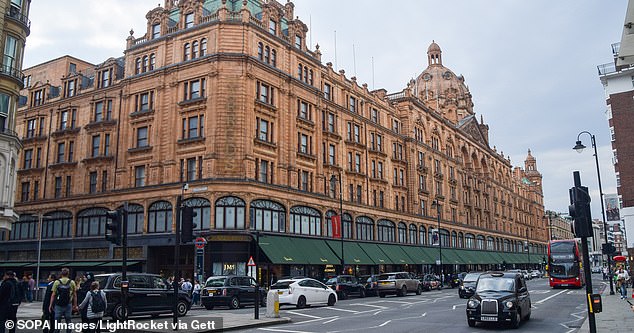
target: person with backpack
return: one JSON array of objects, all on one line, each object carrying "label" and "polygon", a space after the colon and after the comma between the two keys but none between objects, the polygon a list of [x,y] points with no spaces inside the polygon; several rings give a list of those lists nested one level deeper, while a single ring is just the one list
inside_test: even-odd
[{"label": "person with backpack", "polygon": [[107,299],[105,293],[101,290],[99,290],[99,282],[94,281],[90,283],[90,290],[87,294],[79,306],[79,309],[83,311],[85,309],[89,325],[90,325],[88,330],[85,331],[88,333],[100,333],[100,322],[104,315],[107,305]]},{"label": "person with backpack", "polygon": [[[71,333],[70,325],[71,321],[72,311],[77,309],[77,290],[75,282],[69,278],[69,268],[62,268],[60,278],[53,283],[51,297],[49,303],[49,311],[54,312],[55,324],[59,323],[61,318],[64,317],[65,321],[68,325],[67,333]],[[59,330],[55,330],[56,333]]]},{"label": "person with backpack", "polygon": [[53,285],[56,280],[56,274],[49,274],[48,281],[44,297],[43,296],[42,309],[43,314],[42,316],[42,320],[48,322],[50,329],[45,327],[43,330],[44,333],[48,333],[53,331],[54,319],[54,314],[49,311],[49,305],[47,301],[51,298],[52,290]]},{"label": "person with backpack", "polygon": [[[77,300],[83,300],[90,291],[92,286],[92,282],[94,282],[94,274],[90,272],[86,272],[82,278],[82,282],[78,289],[77,296]],[[88,319],[86,308],[81,308],[80,312],[82,323],[89,323],[89,317]]]},{"label": "person with backpack", "polygon": [[[18,288],[18,284],[13,271],[6,271],[3,277],[3,281],[0,285],[0,333],[5,333],[5,323],[8,321],[12,321],[15,323],[17,320],[17,305],[13,305],[17,302],[18,306],[22,296]],[[12,329],[6,330],[6,332],[15,332],[15,327]]]}]

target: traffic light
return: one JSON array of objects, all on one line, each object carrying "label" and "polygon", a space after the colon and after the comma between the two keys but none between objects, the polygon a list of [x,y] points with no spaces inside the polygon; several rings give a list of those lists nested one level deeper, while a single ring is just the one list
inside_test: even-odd
[{"label": "traffic light", "polygon": [[113,211],[108,211],[106,214],[107,221],[106,222],[106,230],[105,239],[112,243],[120,246],[122,243],[122,236],[123,228],[122,221],[123,221],[122,217],[123,213],[119,210],[115,210]]},{"label": "traffic light", "polygon": [[570,202],[569,211],[570,215],[574,220],[574,232],[576,237],[593,237],[592,221],[590,207],[590,198],[587,187],[583,186],[576,186],[569,189],[570,197]]},{"label": "traffic light", "polygon": [[603,243],[602,246],[602,254],[607,255],[611,255],[615,253],[616,251],[616,249],[612,243]]},{"label": "traffic light", "polygon": [[193,218],[197,216],[197,214],[192,207],[186,206],[182,208],[181,223],[181,243],[186,243],[190,242],[194,239],[193,230],[198,226],[193,222]]}]

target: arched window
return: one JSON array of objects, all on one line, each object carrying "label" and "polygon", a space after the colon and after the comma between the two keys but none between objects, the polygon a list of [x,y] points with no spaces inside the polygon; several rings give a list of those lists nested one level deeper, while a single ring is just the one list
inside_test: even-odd
[{"label": "arched window", "polygon": [[182,60],[186,61],[189,60],[190,57],[191,47],[189,43],[185,43],[187,44],[184,44],[184,59]]},{"label": "arched window", "polygon": [[13,223],[10,235],[10,240],[22,240],[37,239],[38,217],[31,215],[21,215],[18,222]]},{"label": "arched window", "polygon": [[285,232],[285,209],[283,205],[269,200],[253,200],[250,205],[250,229],[255,230],[281,232]]},{"label": "arched window", "polygon": [[100,236],[105,235],[106,215],[108,210],[104,208],[90,208],[80,211],[77,216],[76,237],[83,237]]},{"label": "arched window", "polygon": [[395,226],[394,222],[387,220],[381,219],[383,220],[378,220],[377,225],[377,240],[385,242],[395,242]]},{"label": "arched window", "polygon": [[401,222],[401,223],[398,224],[398,242],[401,243],[406,243],[407,241],[407,228],[406,224]]},{"label": "arched window", "polygon": [[328,210],[325,214],[324,225],[324,236],[328,237],[332,237],[333,235],[333,230],[332,217],[337,215],[337,213],[336,212],[332,210]]},{"label": "arched window", "polygon": [[426,232],[427,232],[425,227],[421,225],[419,229],[419,239],[420,245],[424,245],[427,244],[427,236]]},{"label": "arched window", "polygon": [[276,51],[277,50],[273,49],[271,51],[271,64],[272,66],[276,67]]},{"label": "arched window", "polygon": [[149,60],[148,56],[143,56],[142,68],[142,72],[146,72],[148,70],[149,64]]},{"label": "arched window", "polygon": [[238,197],[228,196],[229,197],[224,197],[217,200],[215,206],[215,229],[245,229],[245,210],[246,205],[244,201]]},{"label": "arched window", "polygon": [[310,235],[314,235],[321,236],[321,215],[319,211],[313,208],[305,206],[295,206],[290,209],[290,223],[291,233]]},{"label": "arched window", "polygon": [[[138,234],[143,232],[144,220],[144,209],[142,205],[136,204],[128,204],[128,224],[127,228],[128,230],[128,234]],[[123,210],[123,205],[118,208]]]},{"label": "arched window", "polygon": [[510,247],[510,243],[509,240],[505,239],[503,242],[503,247],[504,245],[503,251],[505,252],[509,252],[511,251]]},{"label": "arched window", "polygon": [[192,44],[192,59],[194,59],[198,57],[199,47],[198,49],[199,45],[198,41],[193,41]]},{"label": "arched window", "polygon": [[200,55],[201,57],[206,55],[207,53],[207,40],[208,39],[204,38],[202,39],[201,40],[200,51]]},{"label": "arched window", "polygon": [[172,232],[172,221],[173,211],[171,203],[166,201],[158,201],[153,203],[149,206],[148,215],[148,233],[157,233]]},{"label": "arched window", "polygon": [[154,70],[156,65],[156,57],[154,53],[150,54],[150,59],[149,70]]},{"label": "arched window", "polygon": [[135,61],[135,74],[137,74],[141,73],[141,58],[137,58]]},{"label": "arched window", "polygon": [[465,235],[465,247],[468,249],[473,249],[475,246],[475,236],[472,234],[469,233]]},{"label": "arched window", "polygon": [[266,46],[265,49],[264,60],[266,63],[270,63],[270,50],[269,46]]},{"label": "arched window", "polygon": [[458,235],[458,247],[460,248],[464,248],[464,236],[462,232],[461,231]]},{"label": "arched window", "polygon": [[209,200],[202,198],[191,198],[184,201],[183,205],[188,207],[192,207],[196,215],[193,219],[193,223],[196,224],[199,230],[203,230],[210,229],[210,210],[211,206]]},{"label": "arched window", "polygon": [[66,238],[71,237],[71,233],[70,233],[73,217],[71,212],[65,211],[55,211],[57,212],[46,213],[42,221],[42,239],[59,238]]},{"label": "arched window", "polygon": [[417,229],[416,225],[412,224],[410,224],[409,227],[409,232],[408,243],[411,244],[417,244]]},{"label": "arched window", "polygon": [[451,247],[456,248],[457,246],[457,234],[454,230],[451,234]]},{"label": "arched window", "polygon": [[359,240],[374,240],[374,236],[373,229],[374,224],[373,220],[365,216],[361,216],[356,218],[356,238]]},{"label": "arched window", "polygon": [[484,239],[485,241],[484,236],[480,235],[479,234],[476,238],[476,248],[479,250],[484,250],[485,248]]},{"label": "arched window", "polygon": [[490,236],[486,238],[487,243],[486,244],[486,249],[490,251],[496,250],[495,249],[495,241],[493,237]]},{"label": "arched window", "polygon": [[258,59],[262,61],[264,60],[264,55],[263,57],[264,51],[263,51],[264,49],[263,44],[262,42],[258,42]]},{"label": "arched window", "polygon": [[352,239],[352,218],[350,214],[346,213],[344,213],[342,217],[342,221],[343,237],[345,239]]},{"label": "arched window", "polygon": [[442,243],[443,246],[446,246],[448,243],[449,245],[449,231],[445,229],[440,229],[440,239]]}]

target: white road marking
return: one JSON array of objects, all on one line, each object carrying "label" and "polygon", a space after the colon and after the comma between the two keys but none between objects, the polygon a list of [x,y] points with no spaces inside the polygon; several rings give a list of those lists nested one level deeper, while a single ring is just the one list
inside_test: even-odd
[{"label": "white road marking", "polygon": [[422,314],[421,317],[425,317],[427,313],[426,312]]},{"label": "white road marking", "polygon": [[535,302],[535,304],[540,304],[548,300],[561,294],[566,292],[566,290],[563,290],[555,294],[543,299],[539,301]]},{"label": "white road marking", "polygon": [[[337,311],[341,311],[346,312],[358,314],[359,313],[363,313],[360,311],[358,311],[346,309],[331,307],[326,307],[323,309],[328,309]],[[369,310],[372,311],[374,310]],[[367,310],[366,312],[368,312]]]},{"label": "white road marking", "polygon": [[373,314],[375,316],[382,312],[384,310],[380,310],[376,312]]},{"label": "white road marking", "polygon": [[268,328],[258,328],[258,330],[268,331],[277,332],[296,333],[312,333],[314,332],[304,331],[286,330],[282,329]]},{"label": "white road marking", "polygon": [[314,316],[315,315],[310,315],[294,311],[286,311],[286,312],[297,315],[302,316],[304,316],[310,318],[319,319],[323,319],[322,317]]},{"label": "white road marking", "polygon": [[400,301],[384,300],[382,301],[377,301],[380,302],[389,303],[406,304],[411,304],[410,302]]},{"label": "white road marking", "polygon": [[453,310],[455,310],[457,306],[466,306],[466,304],[460,304],[456,305],[453,305],[452,311]]},{"label": "white road marking", "polygon": [[379,325],[378,327],[382,327],[386,325],[392,321],[390,320],[387,321]]},{"label": "white road marking", "polygon": [[316,322],[324,320],[329,320],[333,318],[338,318],[338,316],[334,316],[330,317],[326,317],[314,319],[313,319],[297,322],[292,323],[295,325],[301,325],[309,323]]},{"label": "white road marking", "polygon": [[336,317],[332,319],[324,322],[321,324],[326,324],[330,323],[339,319],[339,317]]},{"label": "white road marking", "polygon": [[384,306],[375,305],[371,304],[355,303],[354,304],[350,304],[350,305],[355,306],[362,306],[375,307],[381,309],[388,309],[388,307]]}]

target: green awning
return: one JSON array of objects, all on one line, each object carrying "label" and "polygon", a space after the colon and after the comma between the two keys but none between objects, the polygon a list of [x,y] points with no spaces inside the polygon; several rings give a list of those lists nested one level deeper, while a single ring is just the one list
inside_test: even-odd
[{"label": "green awning", "polygon": [[462,264],[464,263],[455,249],[445,248],[443,246],[442,251],[442,261],[443,265],[452,264]]},{"label": "green awning", "polygon": [[391,259],[391,263],[396,264],[413,264],[417,263],[417,261],[409,257],[405,251],[401,247],[397,245],[385,244],[378,244],[379,248]]},{"label": "green awning", "polygon": [[299,238],[295,237],[290,237],[292,243],[294,243],[295,247],[303,250],[304,257],[307,259],[307,264],[316,265],[339,264],[340,260],[327,245],[324,240],[318,239]]},{"label": "green awning", "polygon": [[259,246],[273,264],[305,264],[309,261],[303,256],[304,252],[301,248],[297,248],[293,242],[288,238],[290,237],[263,235],[259,237]]},{"label": "green awning", "polygon": [[[61,268],[68,265],[66,265],[67,261],[63,261],[59,262],[40,262],[40,267],[57,267]],[[32,262],[25,265],[27,267],[37,267],[37,262]]]},{"label": "green awning", "polygon": [[0,267],[14,268],[19,267],[23,267],[29,263],[23,262],[1,262],[0,265]]},{"label": "green awning", "polygon": [[[368,265],[372,265],[376,264],[363,250],[357,243],[349,242],[344,240],[344,255],[345,263],[347,264]],[[334,240],[326,240],[326,242],[332,251],[340,258],[341,256],[341,242]]]},{"label": "green awning", "polygon": [[484,262],[481,263],[484,264],[497,264],[498,262],[498,257],[493,255],[492,252],[486,251],[478,251],[477,254],[481,257]]},{"label": "green awning", "polygon": [[431,255],[427,253],[426,249],[419,246],[408,246],[404,245],[400,247],[406,252],[408,256],[414,260],[416,264],[435,264],[435,259]]},{"label": "green awning", "polygon": [[503,264],[503,262],[507,260],[503,253],[497,252],[489,252],[489,253],[493,258],[495,260],[494,263],[499,264]]},{"label": "green awning", "polygon": [[377,264],[391,264],[392,262],[390,258],[379,248],[377,244],[371,243],[357,243],[369,257]]},{"label": "green awning", "polygon": [[76,262],[68,262],[64,264],[64,267],[92,267],[100,265],[104,263],[103,261],[97,262],[85,262],[80,261]]},{"label": "green awning", "polygon": [[[122,267],[122,262],[118,261],[116,262],[106,262],[98,266],[101,267]],[[139,261],[128,261],[127,264],[127,266],[131,266],[139,263]]]}]

